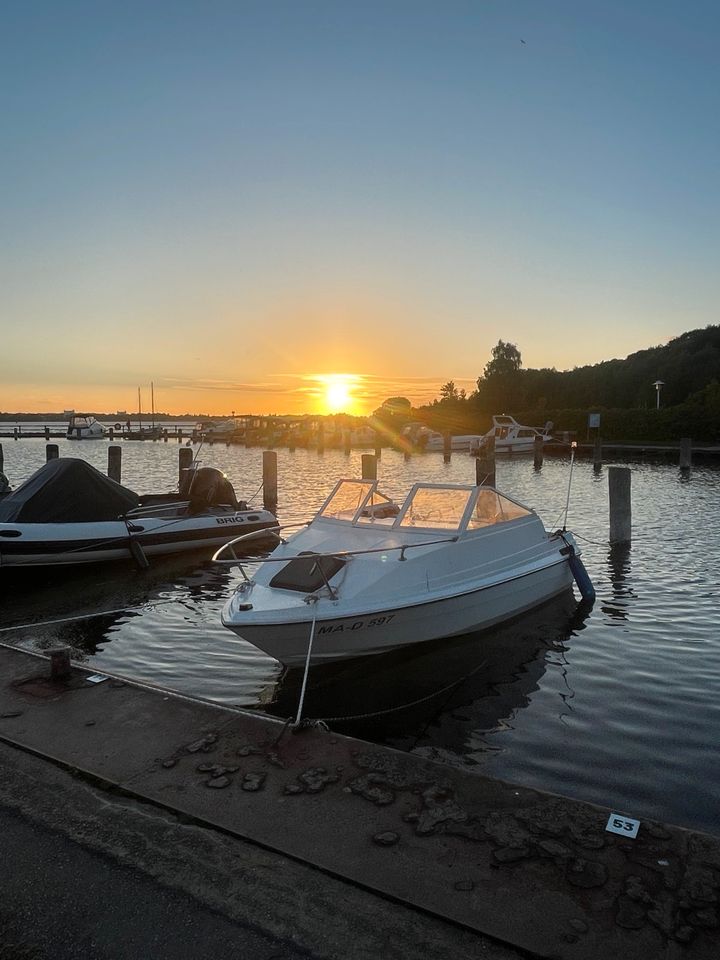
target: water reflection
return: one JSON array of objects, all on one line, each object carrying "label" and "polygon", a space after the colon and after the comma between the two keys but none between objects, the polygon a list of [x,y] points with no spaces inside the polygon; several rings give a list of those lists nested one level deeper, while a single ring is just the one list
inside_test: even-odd
[{"label": "water reflection", "polygon": [[[549,664],[560,665],[567,679],[567,663],[562,662],[568,639],[583,629],[592,605],[576,601],[571,590],[561,597],[503,627],[428,643],[380,655],[312,668],[308,681],[303,716],[325,719],[334,730],[407,750],[417,750],[450,760],[464,756],[467,763],[477,751],[497,749],[484,738],[511,722],[516,713],[528,704]],[[278,717],[295,717],[302,683],[302,669],[285,670],[266,709]],[[561,698],[563,709],[567,709],[574,695],[568,680]]]},{"label": "water reflection", "polygon": [[4,572],[0,582],[4,629],[0,639],[12,643],[16,642],[42,651],[59,644],[72,647],[71,658],[83,662],[102,652],[105,644],[113,640],[124,626],[165,604],[196,611],[207,602],[223,600],[231,591],[231,574],[198,554],[194,556],[155,558],[148,570],[140,570],[132,561],[116,562],[100,567],[93,565],[93,577],[83,568],[37,568],[33,570],[14,569]]},{"label": "water reflection", "polygon": [[638,599],[631,581],[631,543],[611,545],[608,552],[607,560],[611,590],[611,601],[603,604],[601,608],[603,613],[616,620],[627,620],[629,615],[628,609],[632,603]]}]

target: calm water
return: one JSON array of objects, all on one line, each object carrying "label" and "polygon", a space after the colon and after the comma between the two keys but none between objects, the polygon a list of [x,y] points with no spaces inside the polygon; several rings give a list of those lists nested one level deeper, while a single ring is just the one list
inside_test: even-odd
[{"label": "calm water", "polygon": [[[452,763],[475,766],[487,774],[605,804],[630,816],[658,818],[717,832],[720,788],[715,740],[720,724],[720,639],[717,626],[720,537],[715,526],[720,490],[720,469],[699,465],[687,480],[669,462],[632,463],[634,539],[631,548],[608,549],[607,469],[596,475],[587,461],[575,464],[568,526],[583,538],[584,560],[599,595],[590,611],[568,596],[502,629],[313,671],[304,713],[316,717],[343,718],[423,701],[376,719],[331,721],[334,728]],[[188,558],[155,562],[148,572],[124,565],[67,573],[42,572],[21,576],[0,571],[2,641],[33,650],[64,642],[95,670],[122,673],[206,698],[289,716],[295,712],[301,679],[220,626],[220,609],[237,581],[236,573]],[[360,476],[360,453],[278,451],[281,520],[305,519],[341,476]],[[530,459],[498,463],[498,487],[536,509],[550,529],[562,524],[570,461],[550,458],[537,473]],[[458,453],[447,466],[436,453],[412,458],[385,451],[378,472],[387,493],[402,497],[413,480],[473,482],[474,461]],[[177,443],[123,444],[123,482],[141,492],[172,489],[177,481]],[[201,450],[202,462],[226,470],[241,497],[250,498],[261,485],[261,451],[217,445]],[[4,441],[5,473],[15,486],[45,462],[43,440]],[[59,440],[61,456],[80,456],[104,470],[108,445],[103,441],[76,443]],[[88,612],[89,619],[44,624]]]}]

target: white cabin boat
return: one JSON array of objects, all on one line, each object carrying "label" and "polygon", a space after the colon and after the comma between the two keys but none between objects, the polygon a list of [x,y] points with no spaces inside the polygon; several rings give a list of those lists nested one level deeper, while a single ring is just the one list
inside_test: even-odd
[{"label": "white cabin boat", "polygon": [[[489,438],[495,438],[495,453],[510,453],[533,452],[535,439],[538,435],[545,441],[551,441],[550,431],[553,425],[549,420],[543,428],[530,427],[518,423],[511,415],[494,415],[492,426],[485,434],[455,435],[450,436],[450,451],[467,451],[476,456],[487,444]],[[429,432],[419,435],[418,444],[428,451],[443,451],[445,447],[444,434],[437,432]]]},{"label": "white cabin boat", "polygon": [[536,438],[541,438],[545,443],[554,440],[550,433],[554,424],[549,420],[542,429],[519,424],[511,415],[493,415],[493,424],[489,431],[481,437],[471,443],[469,449],[472,454],[480,453],[490,438],[494,439],[496,453],[521,453],[533,451]]},{"label": "white cabin boat", "polygon": [[250,576],[231,553],[243,541],[231,542],[214,555],[219,562],[239,563],[244,579],[222,611],[222,623],[241,637],[289,667],[305,663],[309,649],[311,663],[378,653],[412,644],[477,630],[516,616],[567,590],[576,574],[569,561],[582,565],[571,533],[547,533],[537,513],[490,487],[416,483],[400,507],[379,492],[377,481],[340,480],[312,522],[285,541]]},{"label": "white cabin boat", "polygon": [[105,436],[105,429],[94,416],[86,414],[75,414],[73,411],[70,415],[67,429],[66,438],[70,440],[93,439],[103,439]]}]

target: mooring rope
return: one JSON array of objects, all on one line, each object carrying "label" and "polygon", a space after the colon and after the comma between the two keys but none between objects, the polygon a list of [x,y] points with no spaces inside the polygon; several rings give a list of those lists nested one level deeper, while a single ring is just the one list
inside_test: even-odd
[{"label": "mooring rope", "polygon": [[[314,639],[316,620],[316,613],[314,611],[311,626],[307,653],[304,673],[297,714],[295,722],[293,726],[296,728],[300,726],[302,710],[305,696],[306,688],[309,672],[312,649]],[[317,597],[313,597],[313,603],[317,603]]]},{"label": "mooring rope", "polygon": [[28,623],[5,627],[0,627],[0,633],[31,628],[37,628],[99,617],[152,609],[157,606],[169,603],[178,603],[177,598],[169,598],[165,600],[156,600],[149,606],[144,605],[132,607],[127,607],[102,611],[43,621],[35,621]]},{"label": "mooring rope", "polygon": [[455,687],[460,686],[487,664],[487,660],[484,660],[465,675],[439,689],[429,694],[410,702],[383,710],[348,716],[326,717],[303,721],[303,724],[313,725],[326,724],[337,722],[367,719],[383,716],[419,705],[441,695]]}]

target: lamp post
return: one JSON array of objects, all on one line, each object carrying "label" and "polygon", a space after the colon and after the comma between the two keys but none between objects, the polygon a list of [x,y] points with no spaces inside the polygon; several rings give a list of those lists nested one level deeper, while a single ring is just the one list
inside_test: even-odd
[{"label": "lamp post", "polygon": [[660,410],[660,395],[661,389],[664,384],[664,381],[658,380],[653,383],[656,390],[656,409]]}]

